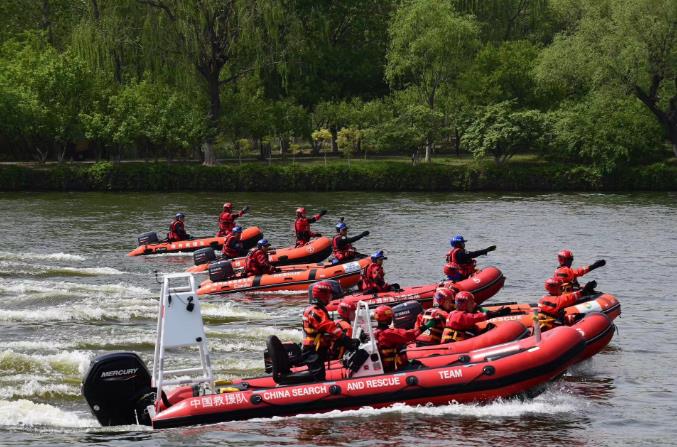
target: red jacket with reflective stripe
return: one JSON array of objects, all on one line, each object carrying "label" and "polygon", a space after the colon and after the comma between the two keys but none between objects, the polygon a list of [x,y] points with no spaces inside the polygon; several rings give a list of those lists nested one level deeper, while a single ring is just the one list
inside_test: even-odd
[{"label": "red jacket with reflective stripe", "polygon": [[476,323],[486,321],[487,317],[485,313],[479,312],[474,312],[474,313],[456,310],[450,313],[446,323],[446,327],[458,331],[472,331],[476,329]]},{"label": "red jacket with reflective stripe", "polygon": [[174,242],[178,241],[187,240],[188,236],[185,230],[185,227],[183,222],[175,218],[170,225],[169,232],[167,238],[169,242]]},{"label": "red jacket with reflective stripe", "polygon": [[411,329],[409,330],[390,328],[383,329],[377,328],[374,333],[377,343],[383,366],[384,372],[391,372],[400,367],[407,364],[408,361],[406,351],[401,351],[410,343],[415,340],[420,333],[420,329]]},{"label": "red jacket with reflective stripe", "polygon": [[233,213],[225,211],[220,212],[218,226],[219,224],[219,230],[216,236],[221,237],[227,236],[232,230],[235,225],[235,219],[244,215],[245,214],[241,211],[237,213]]},{"label": "red jacket with reflective stripe", "polygon": [[223,247],[222,253],[225,257],[230,258],[234,258],[240,256],[243,249],[243,245],[240,239],[240,235],[236,233],[230,233],[226,238],[224,242]]},{"label": "red jacket with reflective stripe", "polygon": [[295,230],[297,239],[296,246],[302,246],[308,243],[312,237],[319,236],[319,233],[312,232],[310,228],[310,224],[320,220],[321,216],[320,214],[316,214],[316,215],[310,218],[304,217],[298,217],[295,222]]},{"label": "red jacket with reflective stripe", "polygon": [[539,301],[538,306],[540,311],[555,318],[559,318],[565,308],[575,305],[582,296],[583,292],[579,290],[580,291],[564,293],[558,296],[544,295]]},{"label": "red jacket with reflective stripe", "polygon": [[459,258],[459,253],[465,253],[465,248],[456,247],[449,251],[447,258],[447,262],[453,262],[459,265],[460,269],[459,272],[466,278],[472,275],[475,271],[476,263],[474,259],[470,258],[467,259],[466,262],[462,262]]},{"label": "red jacket with reflective stripe", "polygon": [[275,268],[269,261],[267,253],[259,248],[249,253],[245,261],[245,271],[248,276],[275,273]]},{"label": "red jacket with reflective stripe", "polygon": [[378,292],[382,292],[389,291],[389,287],[384,278],[385,274],[382,266],[372,261],[363,271],[361,279],[362,281],[362,290],[374,290]]},{"label": "red jacket with reflective stripe", "polygon": [[304,333],[303,346],[320,348],[329,346],[329,343],[343,336],[343,331],[329,316],[325,308],[317,304],[312,304],[305,309],[303,316],[303,329]]}]

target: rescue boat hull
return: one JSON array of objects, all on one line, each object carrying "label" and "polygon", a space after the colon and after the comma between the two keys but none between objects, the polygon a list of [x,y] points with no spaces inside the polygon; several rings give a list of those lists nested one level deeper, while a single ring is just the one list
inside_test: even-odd
[{"label": "rescue boat hull", "polygon": [[[203,248],[210,247],[217,249],[222,248],[225,237],[211,237],[194,239],[175,242],[163,242],[141,245],[131,251],[126,255],[131,257],[136,256],[181,252],[192,252]],[[263,233],[259,227],[249,227],[243,230],[241,238],[246,249],[254,247],[258,241],[263,237]]]}]

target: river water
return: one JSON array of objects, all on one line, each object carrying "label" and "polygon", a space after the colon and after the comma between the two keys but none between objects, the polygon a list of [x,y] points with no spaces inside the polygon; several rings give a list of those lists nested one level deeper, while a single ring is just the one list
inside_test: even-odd
[{"label": "river water", "polygon": [[[364,446],[397,445],[493,445],[543,443],[554,445],[677,445],[677,407],[674,341],[677,336],[674,290],[677,273],[677,194],[444,194],[305,193],[301,194],[127,194],[77,193],[11,194],[1,194],[0,257],[0,445],[199,445],[343,445]],[[429,283],[439,279],[449,237],[462,232],[471,250],[495,244],[499,249],[478,260],[480,265],[497,265],[507,276],[506,286],[493,300],[530,302],[541,296],[544,279],[552,274],[560,248],[572,248],[578,265],[605,258],[608,265],[587,275],[599,283],[598,289],[618,296],[624,313],[616,321],[619,331],[606,350],[575,368],[543,394],[531,401],[510,400],[484,405],[451,405],[433,408],[397,406],[384,410],[363,409],[349,412],[247,421],[155,432],[139,427],[101,428],[79,394],[79,382],[91,359],[97,354],[122,350],[138,351],[148,361],[152,358],[158,290],[155,273],[178,272],[193,264],[190,256],[125,257],[134,246],[136,235],[149,230],[165,230],[174,212],[185,211],[188,232],[202,235],[214,233],[219,206],[226,200],[252,208],[241,224],[259,226],[275,246],[291,244],[294,209],[301,204],[313,211],[326,207],[330,213],[312,228],[330,236],[337,219],[344,216],[353,234],[369,229],[372,235],[356,243],[362,253],[385,248],[387,280],[405,285]],[[300,340],[300,315],[305,303],[302,296],[268,294],[222,298],[203,305],[215,367],[221,378],[262,374],[261,354],[267,335],[281,333],[284,339]]]}]

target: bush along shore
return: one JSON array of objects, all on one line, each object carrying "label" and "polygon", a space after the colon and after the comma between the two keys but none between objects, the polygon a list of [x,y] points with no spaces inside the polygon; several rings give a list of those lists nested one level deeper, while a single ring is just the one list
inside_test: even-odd
[{"label": "bush along shore", "polygon": [[586,166],[545,163],[512,162],[502,165],[475,163],[457,166],[431,163],[413,166],[407,162],[387,161],[376,161],[349,166],[343,163],[295,165],[238,164],[209,167],[196,164],[130,163],[61,164],[33,166],[15,165],[0,166],[0,190],[7,191],[332,191],[494,191],[677,191],[677,165],[666,163],[629,167],[606,173]]}]

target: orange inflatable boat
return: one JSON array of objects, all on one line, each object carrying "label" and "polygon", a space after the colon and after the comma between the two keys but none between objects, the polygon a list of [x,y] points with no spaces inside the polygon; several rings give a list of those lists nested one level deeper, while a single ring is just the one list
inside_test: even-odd
[{"label": "orange inflatable boat", "polygon": [[306,291],[311,283],[328,279],[337,280],[343,288],[349,288],[355,286],[359,281],[362,271],[372,260],[368,257],[360,260],[323,268],[300,270],[253,276],[217,282],[207,280],[203,282],[198,290],[198,295],[215,294],[227,294],[239,292],[300,291]]},{"label": "orange inflatable boat", "polygon": [[[177,252],[191,252],[202,248],[211,247],[215,249],[221,249],[226,237],[215,237],[197,238],[175,242],[164,242],[159,240],[156,233],[146,233],[138,238],[139,246],[128,253],[128,256],[136,256]],[[249,227],[243,230],[241,238],[246,249],[256,245],[257,241],[263,237],[263,233],[259,227]]]},{"label": "orange inflatable boat", "polygon": [[[326,237],[320,237],[301,247],[288,247],[269,251],[269,260],[274,266],[302,265],[294,270],[316,268],[322,268],[331,266],[331,263],[318,264],[326,258],[332,253],[332,243],[330,239]],[[229,259],[234,270],[244,269],[246,257]],[[191,273],[206,272],[209,268],[210,262],[193,266],[186,270]]]}]

